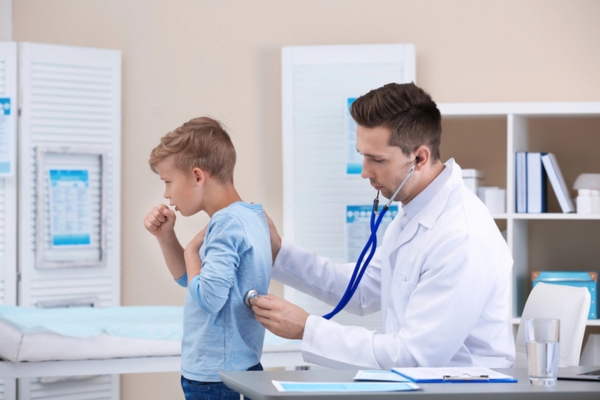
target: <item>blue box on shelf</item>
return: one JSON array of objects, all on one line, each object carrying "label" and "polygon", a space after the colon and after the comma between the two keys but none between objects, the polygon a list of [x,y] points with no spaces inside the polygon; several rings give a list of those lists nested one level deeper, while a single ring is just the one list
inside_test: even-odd
[{"label": "blue box on shelf", "polygon": [[533,287],[540,282],[551,284],[566,285],[587,288],[590,293],[591,301],[588,319],[597,319],[597,282],[598,274],[594,272],[564,271],[533,271],[532,276]]}]

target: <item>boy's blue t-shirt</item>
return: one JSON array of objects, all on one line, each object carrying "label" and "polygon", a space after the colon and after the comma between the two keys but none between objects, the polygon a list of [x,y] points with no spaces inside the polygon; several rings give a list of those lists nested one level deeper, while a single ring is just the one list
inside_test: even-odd
[{"label": "boy's blue t-shirt", "polygon": [[[201,273],[191,280],[184,305],[184,326],[182,344],[181,374],[187,379],[205,382],[221,382],[218,371],[227,370],[246,370],[260,362],[265,330],[248,307],[244,303],[244,294],[251,289],[257,289],[262,295],[267,293],[271,274],[272,257],[268,224],[261,205],[237,202],[213,214],[208,226],[204,242],[200,249],[202,265]],[[187,273],[176,281],[182,286],[187,286]]]}]

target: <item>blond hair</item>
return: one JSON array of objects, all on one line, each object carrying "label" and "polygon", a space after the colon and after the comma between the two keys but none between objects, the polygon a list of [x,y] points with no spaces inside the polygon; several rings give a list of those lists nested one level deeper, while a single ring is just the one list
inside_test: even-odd
[{"label": "blond hair", "polygon": [[233,182],[233,172],[236,160],[236,152],[229,136],[219,121],[206,117],[200,117],[191,120],[173,131],[166,134],[160,139],[161,143],[152,150],[150,155],[149,164],[152,170],[157,173],[156,164],[174,154],[174,164],[176,168],[188,174],[192,169],[197,167],[207,172],[224,184]]}]

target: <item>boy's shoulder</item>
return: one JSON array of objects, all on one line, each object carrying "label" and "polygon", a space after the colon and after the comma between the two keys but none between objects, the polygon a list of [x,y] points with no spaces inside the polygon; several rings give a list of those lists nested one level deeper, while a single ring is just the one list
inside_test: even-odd
[{"label": "boy's shoulder", "polygon": [[262,205],[258,204],[253,204],[241,202],[236,202],[214,213],[211,219],[211,223],[221,221],[227,220],[232,218],[239,219],[242,224],[247,221],[249,217],[258,216],[264,219],[264,211]]},{"label": "boy's shoulder", "polygon": [[236,202],[214,213],[209,223],[207,236],[211,236],[217,232],[227,232],[226,236],[233,240],[233,237],[253,237],[268,231],[268,224],[262,206],[258,204],[252,204],[240,202]]},{"label": "boy's shoulder", "polygon": [[213,214],[213,218],[216,216],[230,214],[236,214],[252,212],[263,211],[263,208],[261,204],[247,203],[241,201],[237,201],[218,211]]}]

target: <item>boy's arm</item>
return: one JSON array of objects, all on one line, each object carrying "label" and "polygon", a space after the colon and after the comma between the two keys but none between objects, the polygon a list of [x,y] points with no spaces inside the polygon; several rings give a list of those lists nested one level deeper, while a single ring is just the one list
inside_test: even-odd
[{"label": "boy's arm", "polygon": [[[192,298],[204,312],[211,314],[219,312],[227,301],[230,295],[230,291],[235,282],[235,273],[240,264],[241,256],[247,249],[248,244],[244,227],[238,217],[227,215],[216,215],[211,218],[210,227],[210,232],[206,234],[201,263],[201,273],[189,278],[189,291]],[[198,261],[201,256],[193,254],[202,236],[202,232],[192,241],[197,243],[193,246],[187,246],[186,251],[186,260]],[[190,269],[194,268],[191,264],[188,268],[188,273],[196,273]]]},{"label": "boy's arm", "polygon": [[176,280],[182,277],[186,271],[186,264],[184,256],[184,250],[177,238],[174,232],[172,234],[161,237],[157,237],[160,246],[166,263],[169,270],[174,279]]},{"label": "boy's arm", "polygon": [[176,280],[182,277],[186,271],[186,265],[184,255],[184,250],[178,240],[174,231],[174,226],[176,218],[174,210],[169,209],[166,205],[162,204],[153,208],[144,219],[144,225],[148,231],[156,237],[158,241],[166,263],[169,270],[172,275]]}]

